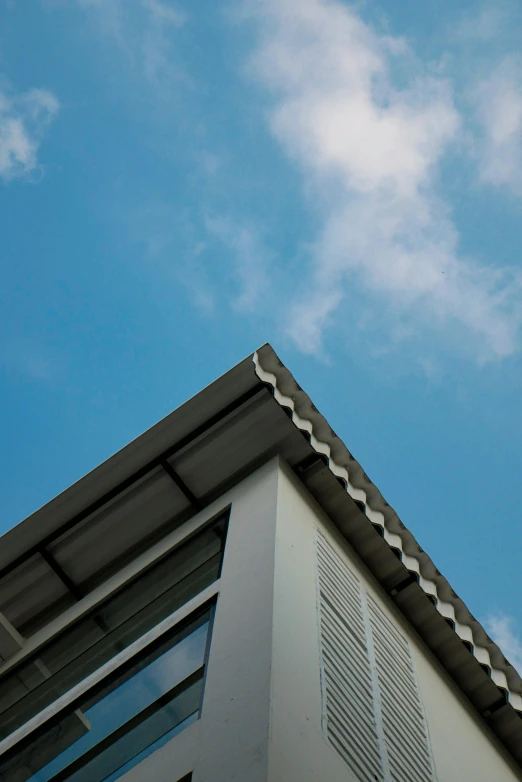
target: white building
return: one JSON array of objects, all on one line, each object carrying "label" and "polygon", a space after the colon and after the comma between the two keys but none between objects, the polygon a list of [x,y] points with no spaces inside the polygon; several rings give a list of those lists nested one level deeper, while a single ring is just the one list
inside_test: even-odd
[{"label": "white building", "polygon": [[0,539],[0,782],[113,782],[267,782],[513,782],[522,780],[522,681],[395,514],[267,344]]}]

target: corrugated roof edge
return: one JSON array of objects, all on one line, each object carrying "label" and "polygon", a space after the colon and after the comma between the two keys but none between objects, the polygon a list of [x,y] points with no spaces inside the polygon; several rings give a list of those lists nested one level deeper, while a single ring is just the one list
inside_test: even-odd
[{"label": "corrugated roof edge", "polygon": [[393,508],[389,505],[341,440],[333,431],[325,418],[318,411],[309,397],[300,387],[270,345],[266,344],[253,355],[255,371],[260,380],[272,387],[276,401],[291,412],[292,420],[296,427],[308,434],[312,446],[316,452],[325,456],[331,472],[345,483],[346,490],[352,499],[364,503],[369,522],[382,527],[384,540],[392,547],[401,551],[404,565],[419,576],[419,584],[426,594],[436,599],[436,608],[443,617],[452,621],[455,632],[461,640],[473,645],[470,651],[480,663],[490,668],[492,681],[507,692],[508,699],[513,708],[522,713],[522,678],[516,670],[506,659],[499,647],[491,640],[482,626],[472,615],[469,610],[399,518]]}]

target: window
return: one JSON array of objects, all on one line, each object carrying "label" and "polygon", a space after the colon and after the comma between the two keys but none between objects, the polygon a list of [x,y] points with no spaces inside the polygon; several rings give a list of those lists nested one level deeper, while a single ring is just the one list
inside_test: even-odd
[{"label": "window", "polygon": [[138,650],[121,666],[100,676],[87,692],[75,698],[73,693],[66,706],[4,755],[0,760],[0,781],[8,782],[113,782],[179,732],[198,718],[201,706],[204,675],[210,637],[211,607],[176,627],[169,633],[151,641],[144,650]]},{"label": "window", "polygon": [[228,515],[210,524],[201,532],[176,549],[94,609],[90,615],[81,619],[12,671],[0,681],[0,740],[6,737],[117,654],[216,580],[220,574]]}]

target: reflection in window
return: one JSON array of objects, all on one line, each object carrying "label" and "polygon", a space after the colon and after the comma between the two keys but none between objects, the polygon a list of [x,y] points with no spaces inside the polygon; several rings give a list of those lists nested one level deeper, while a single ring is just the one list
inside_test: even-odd
[{"label": "reflection in window", "polygon": [[36,659],[21,665],[0,682],[0,739],[4,738],[117,654],[212,583],[219,577],[226,533],[227,516],[222,516],[188,541],[177,548],[95,609],[95,613],[79,621],[39,651]]},{"label": "reflection in window", "polygon": [[101,782],[112,782],[198,718],[202,698],[204,669],[209,630],[209,612],[207,611],[166,640],[162,638],[159,646],[137,660],[133,659],[117,672],[110,682],[104,681],[74,706],[76,712],[65,715],[11,757],[0,763],[0,778],[1,782]]}]

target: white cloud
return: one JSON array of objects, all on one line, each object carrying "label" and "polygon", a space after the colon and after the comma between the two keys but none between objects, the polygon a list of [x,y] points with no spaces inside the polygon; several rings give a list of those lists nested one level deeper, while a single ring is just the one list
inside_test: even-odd
[{"label": "white cloud", "polygon": [[[250,70],[272,95],[269,117],[271,132],[301,172],[310,207],[322,222],[309,267],[301,270],[306,292],[290,308],[287,332],[303,351],[320,352],[325,329],[348,318],[347,300],[355,289],[371,300],[381,319],[385,311],[393,324],[402,321],[401,328],[415,334],[424,326],[446,330],[454,343],[458,334],[481,360],[505,356],[516,350],[522,310],[522,280],[513,271],[483,266],[459,254],[459,237],[447,206],[438,193],[438,167],[445,153],[458,138],[462,120],[453,102],[451,84],[424,69],[402,40],[378,34],[347,5],[336,0],[248,0],[242,5],[244,14],[258,24],[259,39]],[[396,63],[411,74],[407,85],[396,86],[392,77]]]},{"label": "white cloud", "polygon": [[499,647],[507,659],[515,668],[518,672],[522,674],[522,637],[515,627],[515,620],[511,617],[501,614],[497,616],[490,616],[486,619],[485,624],[486,629],[492,639]]},{"label": "white cloud", "polygon": [[499,186],[505,185],[513,189],[516,194],[522,195],[522,56],[507,56],[490,74],[477,85],[474,95],[477,116],[483,132],[476,145],[476,158],[480,177],[483,182]]},{"label": "white cloud", "polygon": [[46,127],[56,114],[59,106],[57,99],[50,92],[40,89],[34,89],[25,93],[14,95],[0,90],[0,177],[6,181],[29,176],[38,168],[38,159],[37,154],[42,135]]}]

